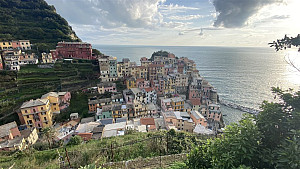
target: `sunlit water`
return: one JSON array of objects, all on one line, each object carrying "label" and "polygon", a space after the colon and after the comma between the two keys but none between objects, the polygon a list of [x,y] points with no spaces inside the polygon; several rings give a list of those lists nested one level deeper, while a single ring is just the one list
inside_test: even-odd
[{"label": "sunlit water", "polygon": [[[274,96],[271,92],[271,87],[280,87],[285,89],[292,88],[298,91],[300,84],[300,73],[287,62],[285,58],[286,53],[280,52],[276,53],[272,48],[244,48],[222,47],[184,47],[178,46],[174,47],[166,46],[120,46],[94,45],[93,47],[98,49],[107,55],[119,57],[117,59],[127,58],[138,63],[141,57],[150,57],[154,51],[165,50],[173,53],[179,57],[187,57],[194,60],[201,75],[211,83],[216,88],[221,99],[248,107],[259,108],[259,107],[263,100],[273,101]],[[226,124],[236,122],[241,118],[243,113],[240,111],[222,106],[222,113],[228,115],[224,117]],[[291,59],[296,65],[300,65],[299,56],[297,58],[296,54],[289,54]]]}]

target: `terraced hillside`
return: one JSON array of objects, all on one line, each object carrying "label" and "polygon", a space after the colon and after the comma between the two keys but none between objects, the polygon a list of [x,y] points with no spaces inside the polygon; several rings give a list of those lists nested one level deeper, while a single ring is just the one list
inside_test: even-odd
[{"label": "terraced hillside", "polygon": [[38,65],[27,65],[21,68],[21,69],[18,73],[9,71],[0,71],[0,125],[18,119],[17,115],[15,112],[20,106],[24,101],[38,98],[42,95],[50,91],[70,91],[77,90],[81,88],[91,86],[97,83],[99,68],[97,63],[92,63],[91,61],[81,60],[76,60],[72,63],[70,63],[59,61],[55,63],[52,68],[39,68]]}]

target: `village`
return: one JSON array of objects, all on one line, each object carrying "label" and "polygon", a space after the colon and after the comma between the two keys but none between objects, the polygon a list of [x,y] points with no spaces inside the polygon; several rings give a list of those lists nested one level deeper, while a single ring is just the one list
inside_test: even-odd
[{"label": "village", "polygon": [[[71,62],[74,59],[97,60],[99,65],[99,81],[97,86],[87,88],[81,91],[90,93],[88,100],[88,112],[90,117],[80,118],[80,112],[72,112],[68,120],[64,122],[56,122],[54,118],[71,105],[72,91],[52,91],[43,95],[39,98],[26,101],[20,106],[18,115],[21,125],[17,125],[16,121],[0,126],[0,149],[5,151],[24,150],[42,139],[41,134],[47,129],[53,130],[53,140],[58,141],[62,140],[66,145],[73,136],[79,136],[85,141],[123,135],[131,131],[140,132],[149,132],[163,130],[171,130],[188,132],[197,134],[214,135],[221,133],[224,125],[217,92],[215,88],[199,74],[195,62],[185,57],[178,57],[171,53],[163,51],[154,52],[149,58],[141,57],[139,63],[133,62],[126,58],[118,61],[116,57],[93,54],[91,44],[84,42],[58,42],[56,48],[48,53],[42,53],[39,60],[35,53],[30,52],[32,47],[29,40],[17,40],[19,41],[0,42],[1,55],[0,60],[0,69],[19,71],[23,65],[32,64],[46,65],[53,64],[58,60],[67,60]],[[122,85],[122,91],[118,85]],[[122,84],[116,83],[121,80]]]}]

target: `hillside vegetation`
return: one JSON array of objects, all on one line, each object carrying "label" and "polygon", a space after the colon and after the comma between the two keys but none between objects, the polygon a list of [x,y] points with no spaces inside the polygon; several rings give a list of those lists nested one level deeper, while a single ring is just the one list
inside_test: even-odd
[{"label": "hillside vegetation", "polygon": [[0,0],[0,41],[26,39],[30,40],[35,45],[34,49],[38,48],[40,52],[47,51],[50,49],[54,49],[58,41],[80,41],[66,20],[56,13],[55,7],[49,5],[43,0]]},{"label": "hillside vegetation", "polygon": [[97,83],[99,68],[97,64],[87,60],[75,60],[74,63],[69,63],[58,61],[54,64],[53,68],[39,68],[38,65],[27,65],[21,68],[21,69],[18,73],[10,71],[0,71],[0,124],[4,124],[18,119],[17,115],[13,112],[18,109],[24,101],[41,97],[44,94],[51,91],[72,91],[77,90],[81,88],[91,86]]},{"label": "hillside vegetation", "polygon": [[[119,161],[135,159],[139,157],[143,159],[171,154],[177,154],[189,152],[195,145],[200,145],[203,138],[189,133],[181,132],[176,132],[172,130],[168,132],[136,133],[134,132],[127,135],[108,138],[104,138],[100,140],[90,140],[88,143],[70,146],[66,146],[70,161],[71,166],[75,168],[93,163],[100,167],[110,162],[117,162]],[[62,147],[55,149],[40,151],[37,150],[38,146],[34,145],[35,149],[30,149],[23,152],[10,154],[4,152],[0,153],[0,166],[4,167],[8,167],[15,163],[18,168],[52,168],[59,168],[59,160],[58,162],[59,153],[62,157],[61,160],[64,161],[66,166],[68,166],[65,149]],[[154,161],[159,165],[159,160]]]}]

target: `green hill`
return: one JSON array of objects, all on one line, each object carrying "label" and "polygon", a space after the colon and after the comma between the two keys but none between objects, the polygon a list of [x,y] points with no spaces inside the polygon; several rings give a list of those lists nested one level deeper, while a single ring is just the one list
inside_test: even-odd
[{"label": "green hill", "polygon": [[34,49],[38,48],[40,52],[46,51],[50,49],[54,49],[57,42],[62,41],[81,41],[76,35],[66,20],[56,13],[55,7],[49,5],[43,0],[0,0],[0,41],[8,40],[29,39],[33,44],[37,45]]}]

